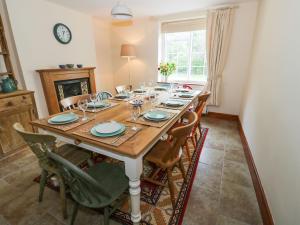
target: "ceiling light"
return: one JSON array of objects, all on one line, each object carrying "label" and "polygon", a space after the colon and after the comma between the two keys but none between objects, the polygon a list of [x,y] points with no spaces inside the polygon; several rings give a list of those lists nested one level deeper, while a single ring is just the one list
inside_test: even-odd
[{"label": "ceiling light", "polygon": [[128,20],[132,18],[133,16],[131,10],[125,5],[118,3],[112,8],[111,13],[112,17],[115,19],[124,20]]}]

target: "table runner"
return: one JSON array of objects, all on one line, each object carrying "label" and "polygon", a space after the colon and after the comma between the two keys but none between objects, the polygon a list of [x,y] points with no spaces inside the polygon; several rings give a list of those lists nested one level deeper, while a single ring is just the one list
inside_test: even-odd
[{"label": "table runner", "polygon": [[117,136],[111,137],[97,137],[91,134],[90,132],[91,128],[95,126],[96,124],[92,123],[94,124],[90,124],[81,128],[76,131],[72,132],[74,134],[81,137],[87,138],[91,140],[100,142],[111,145],[116,146],[118,146],[122,144],[127,141],[135,135],[140,131],[142,130],[142,127],[138,127],[137,131],[132,129],[133,126],[130,126],[125,124],[126,128],[125,132],[122,134]]}]

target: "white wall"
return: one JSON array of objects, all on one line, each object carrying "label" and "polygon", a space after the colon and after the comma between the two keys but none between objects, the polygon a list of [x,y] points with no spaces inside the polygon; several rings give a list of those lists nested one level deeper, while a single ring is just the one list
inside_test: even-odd
[{"label": "white wall", "polygon": [[143,19],[137,19],[129,23],[112,23],[112,51],[113,49],[112,58],[113,67],[114,69],[115,85],[124,84],[128,84],[129,81],[128,76],[128,67],[127,60],[120,57],[120,53],[121,45],[127,43],[135,45],[137,57],[131,60],[131,78],[133,85],[138,85],[144,81],[156,81],[158,56],[158,40],[159,30],[158,21],[152,18],[145,18]]},{"label": "white wall", "polygon": [[[166,20],[193,17],[197,14],[202,17],[203,11],[199,10],[192,12],[188,12],[165,16],[157,18],[149,18],[134,20],[132,25],[126,26],[112,26],[112,48],[113,52],[112,56],[115,80],[115,85],[124,83],[128,83],[128,67],[125,59],[120,58],[120,47],[122,43],[131,43],[136,45],[137,53],[137,58],[133,60],[131,65],[133,77],[133,83],[137,85],[142,81],[157,80],[158,50],[159,21]],[[238,115],[239,113],[242,95],[247,75],[250,58],[256,18],[257,6],[256,0],[251,2],[241,3],[236,11],[235,19],[230,50],[228,57],[228,61],[223,76],[223,96],[220,107],[209,107],[210,111],[234,114]]]},{"label": "white wall", "polygon": [[252,47],[258,3],[254,1],[241,4],[239,4],[239,8],[236,9],[235,17],[230,45],[227,62],[224,71],[222,79],[223,82],[221,91],[222,93],[222,97],[220,106],[216,107],[211,106],[207,108],[210,111],[230,114],[239,115],[242,98],[242,94],[245,86],[245,82],[247,77]]},{"label": "white wall", "polygon": [[98,76],[97,83],[97,89],[99,90],[108,91],[112,93],[114,92],[114,78],[113,74],[112,59],[111,36],[111,27],[110,22],[94,18],[93,21],[93,26],[95,38],[96,56],[97,64],[97,72]]},{"label": "white wall", "polygon": [[243,105],[241,111],[241,121],[254,158],[255,163],[257,168],[276,224],[281,225],[293,225],[300,224],[300,197],[299,193],[300,189],[300,181],[299,177],[300,167],[300,153],[299,149],[300,143],[300,121],[299,117],[300,105],[299,97],[300,93],[299,85],[300,81],[299,73],[300,69],[299,57],[300,53],[300,16],[299,11],[300,5],[300,1],[296,0],[264,0],[259,11],[258,23],[252,60],[248,84],[243,101]]},{"label": "white wall", "polygon": [[[7,0],[7,6],[17,49],[27,89],[35,91],[35,95],[38,111],[40,116],[44,116],[48,114],[44,96],[39,76],[35,71],[36,69],[55,68],[60,64],[73,63],[75,64],[80,63],[86,66],[96,66],[96,56],[94,35],[92,17],[57,5],[43,0],[28,0],[24,1],[16,0]],[[56,41],[52,32],[53,26],[59,22],[65,23],[72,31],[73,39],[69,45],[63,45]],[[96,77],[98,85],[99,80]]]}]

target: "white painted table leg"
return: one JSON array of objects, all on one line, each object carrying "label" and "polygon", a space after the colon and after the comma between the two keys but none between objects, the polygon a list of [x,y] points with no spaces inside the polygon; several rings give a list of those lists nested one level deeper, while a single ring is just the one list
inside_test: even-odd
[{"label": "white painted table leg", "polygon": [[129,158],[125,160],[125,172],[129,179],[129,189],[131,201],[131,219],[134,224],[139,224],[140,220],[141,220],[140,201],[140,195],[141,191],[140,184],[140,177],[142,173],[143,168],[142,157],[134,159]]}]

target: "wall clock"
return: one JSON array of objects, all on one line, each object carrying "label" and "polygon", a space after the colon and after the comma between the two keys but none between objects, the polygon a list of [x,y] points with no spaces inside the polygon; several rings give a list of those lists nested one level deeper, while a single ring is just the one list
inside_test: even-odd
[{"label": "wall clock", "polygon": [[56,23],[53,29],[53,31],[54,35],[57,41],[61,43],[62,44],[68,44],[72,39],[72,34],[70,29],[65,25],[61,23]]}]

